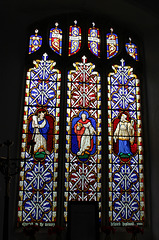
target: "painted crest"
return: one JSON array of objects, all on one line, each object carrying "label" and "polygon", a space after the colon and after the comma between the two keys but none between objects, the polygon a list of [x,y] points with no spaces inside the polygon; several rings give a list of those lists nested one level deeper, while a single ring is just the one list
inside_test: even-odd
[{"label": "painted crest", "polygon": [[58,28],[57,29],[58,23],[55,23],[55,28],[53,28],[50,30],[49,45],[51,49],[55,52],[60,55],[62,55],[62,30]]},{"label": "painted crest", "polygon": [[93,24],[93,28],[89,28],[88,33],[88,47],[91,52],[98,57],[100,57],[100,38],[99,29],[97,28],[95,28],[95,23],[91,23]]},{"label": "painted crest", "polygon": [[70,26],[69,33],[69,53],[68,55],[70,56],[77,53],[80,49],[81,45],[81,28],[76,25],[77,23],[76,19],[74,22],[75,24],[74,26]]},{"label": "painted crest", "polygon": [[137,46],[133,43],[131,43],[131,38],[129,38],[129,43],[126,43],[125,46],[127,53],[137,61],[138,61],[138,57]]},{"label": "painted crest", "polygon": [[36,28],[35,33],[35,35],[31,35],[30,37],[29,44],[29,54],[36,52],[42,45],[42,37],[40,35],[36,35],[38,34],[38,30]]},{"label": "painted crest", "polygon": [[117,35],[113,33],[113,29],[111,27],[110,31],[111,29],[111,33],[109,33],[106,35],[107,47],[107,59],[109,59],[115,56],[118,52],[118,37]]}]

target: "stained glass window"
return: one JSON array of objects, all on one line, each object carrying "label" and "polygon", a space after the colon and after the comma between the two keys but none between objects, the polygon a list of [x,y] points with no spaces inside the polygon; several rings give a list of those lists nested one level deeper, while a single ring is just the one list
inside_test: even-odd
[{"label": "stained glass window", "polygon": [[101,82],[99,73],[93,70],[96,66],[91,63],[86,63],[86,58],[84,55],[82,58],[83,61],[74,63],[75,70],[70,70],[68,74],[67,91],[67,106],[66,129],[66,151],[65,174],[65,195],[64,206],[65,208],[64,213],[65,221],[67,221],[67,213],[68,201],[99,201],[99,216],[101,216],[101,145]]},{"label": "stained glass window", "polygon": [[114,72],[109,74],[108,79],[108,137],[109,159],[109,220],[112,225],[119,226],[124,226],[136,223],[139,225],[144,223],[144,204],[143,171],[143,153],[141,123],[140,89],[140,81],[133,72],[133,68],[129,66],[125,66],[125,62],[122,58],[121,65],[113,65]]},{"label": "stained glass window", "polygon": [[25,97],[22,140],[21,155],[21,167],[19,189],[18,216],[18,222],[23,224],[30,223],[40,223],[40,225],[45,225],[55,223],[56,221],[57,191],[58,164],[59,134],[59,118],[60,96],[60,82],[61,76],[60,71],[53,67],[57,64],[51,60],[47,60],[48,57],[46,53],[43,56],[42,60],[38,60],[34,61],[34,68],[30,68],[27,73]]},{"label": "stained glass window", "polygon": [[62,30],[58,28],[56,27],[58,27],[58,23],[55,23],[55,28],[52,28],[50,31],[49,44],[51,49],[57,53],[57,54],[62,55]]},{"label": "stained glass window", "polygon": [[[18,219],[19,225],[32,224],[36,223],[41,226],[62,225],[67,223],[69,201],[97,201],[99,208],[99,221],[103,224],[108,223],[113,226],[123,226],[136,224],[140,225],[144,224],[144,192],[143,169],[143,139],[141,119],[141,106],[140,81],[135,73],[142,76],[141,63],[138,59],[140,50],[129,38],[129,44],[124,40],[128,36],[114,33],[112,28],[107,32],[106,21],[101,22],[97,19],[98,29],[94,25],[90,28],[92,18],[77,18],[79,27],[74,20],[74,25],[70,26],[75,18],[66,16],[43,23],[40,31],[43,38],[39,36],[37,31],[30,37],[29,52],[34,54],[27,54],[27,64],[28,68],[26,81],[25,94],[21,154],[18,211]],[[45,51],[49,53],[49,59],[45,52]],[[56,27],[51,26],[53,21]],[[119,59],[122,59],[120,64]]]},{"label": "stained glass window", "polygon": [[111,33],[109,33],[106,35],[107,49],[107,59],[109,59],[115,56],[118,52],[118,37],[117,35],[113,33],[113,28],[109,29],[111,30]]},{"label": "stained glass window", "polygon": [[76,20],[74,21],[75,25],[74,26],[70,26],[69,31],[69,53],[68,55],[70,56],[75,54],[80,50],[81,44],[81,29],[78,25],[77,27],[77,22]]},{"label": "stained glass window", "polygon": [[93,28],[89,28],[88,33],[88,46],[90,50],[95,56],[100,57],[100,38],[99,29],[97,28],[95,28],[95,23],[91,23],[93,24]]},{"label": "stained glass window", "polygon": [[35,33],[35,35],[31,35],[30,37],[29,44],[29,54],[36,52],[41,46],[42,44],[42,37],[40,35],[36,35],[38,34],[38,30],[36,28]]},{"label": "stained glass window", "polygon": [[137,46],[133,43],[131,42],[131,38],[129,38],[129,43],[126,43],[125,46],[127,52],[131,57],[137,61],[138,61],[138,57]]}]

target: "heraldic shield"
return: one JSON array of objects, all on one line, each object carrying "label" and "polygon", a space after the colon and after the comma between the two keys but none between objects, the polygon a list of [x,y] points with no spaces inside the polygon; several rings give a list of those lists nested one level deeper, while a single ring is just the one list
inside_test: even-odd
[{"label": "heraldic shield", "polygon": [[36,35],[38,34],[38,30],[36,28],[35,33],[35,35],[31,35],[30,37],[29,44],[29,54],[36,52],[42,45],[42,37],[40,35]]},{"label": "heraldic shield", "polygon": [[56,27],[51,29],[50,32],[49,41],[49,45],[51,49],[55,52],[60,55],[62,55],[62,30],[58,28],[57,29],[58,23],[55,23],[55,25]]}]

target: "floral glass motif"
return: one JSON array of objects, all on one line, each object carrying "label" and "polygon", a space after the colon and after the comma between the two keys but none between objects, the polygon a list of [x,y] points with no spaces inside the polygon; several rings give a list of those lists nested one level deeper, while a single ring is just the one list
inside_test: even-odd
[{"label": "floral glass motif", "polygon": [[143,177],[143,146],[142,142],[141,119],[140,90],[140,82],[136,75],[133,72],[133,68],[126,66],[123,58],[121,61],[121,65],[113,65],[112,67],[115,72],[108,75],[108,139],[109,161],[109,220],[112,226],[123,226],[136,224],[141,226],[144,222],[144,200]]},{"label": "floral glass motif", "polygon": [[75,24],[74,26],[70,26],[69,31],[69,51],[68,55],[70,56],[75,54],[80,50],[81,44],[81,28],[76,25],[77,23],[76,19],[74,22]]},{"label": "floral glass motif", "polygon": [[125,44],[126,52],[137,61],[138,61],[138,57],[137,46],[133,43],[131,43],[131,38],[129,38],[129,43],[127,43]]},{"label": "floral glass motif", "polygon": [[51,49],[57,53],[57,54],[62,55],[62,30],[58,28],[57,29],[58,23],[55,23],[55,28],[52,28],[50,31],[49,44]]},{"label": "floral glass motif", "polygon": [[91,63],[86,63],[86,57],[82,56],[82,62],[77,62],[72,65],[76,68],[68,72],[67,93],[67,106],[66,129],[66,152],[65,171],[64,216],[66,222],[67,220],[67,210],[69,201],[99,201],[99,219],[101,216],[101,82],[99,73],[92,70],[96,67]]},{"label": "floral glass motif", "polygon": [[88,33],[88,47],[91,52],[98,57],[100,57],[100,38],[99,29],[97,28],[95,28],[95,23],[91,23],[93,24],[93,28],[89,28]]},{"label": "floral glass motif", "polygon": [[38,34],[38,30],[36,28],[35,33],[35,35],[31,35],[30,37],[29,44],[29,54],[36,52],[42,45],[42,37],[40,35],[36,35]]},{"label": "floral glass motif", "polygon": [[111,27],[110,31],[111,29],[111,33],[109,33],[106,35],[107,49],[107,59],[109,59],[113,57],[117,54],[119,49],[118,46],[118,37],[117,35],[113,33],[113,29]]},{"label": "floral glass motif", "polygon": [[51,60],[47,60],[48,57],[46,53],[42,56],[42,60],[33,61],[34,65],[34,68],[30,68],[27,73],[25,97],[22,138],[21,155],[21,166],[19,188],[18,215],[18,223],[24,225],[31,223],[38,223],[42,226],[50,225],[56,222],[57,191],[58,163],[59,133],[59,117],[61,76],[60,71],[53,67],[57,64]]}]

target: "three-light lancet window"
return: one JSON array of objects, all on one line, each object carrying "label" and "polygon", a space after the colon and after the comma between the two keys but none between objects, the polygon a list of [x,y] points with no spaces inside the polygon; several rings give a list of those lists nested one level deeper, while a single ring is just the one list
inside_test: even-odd
[{"label": "three-light lancet window", "polygon": [[[41,226],[50,226],[57,223],[57,214],[63,215],[62,222],[67,222],[68,206],[69,201],[98,201],[99,221],[107,220],[111,225],[120,226],[137,224],[144,225],[144,196],[143,173],[143,150],[140,81],[136,73],[143,74],[138,71],[140,65],[139,56],[140,49],[137,48],[137,42],[133,42],[130,35],[125,41],[121,40],[120,32],[109,27],[92,23],[88,20],[86,24],[80,19],[67,25],[62,23],[53,22],[52,26],[46,24],[46,31],[31,30],[36,32],[29,35],[29,40],[27,62],[28,68],[26,75],[26,80],[21,151],[21,168],[19,184],[18,219],[18,223],[24,225],[37,223]],[[61,201],[60,196],[62,200],[63,208],[60,208]]]}]

